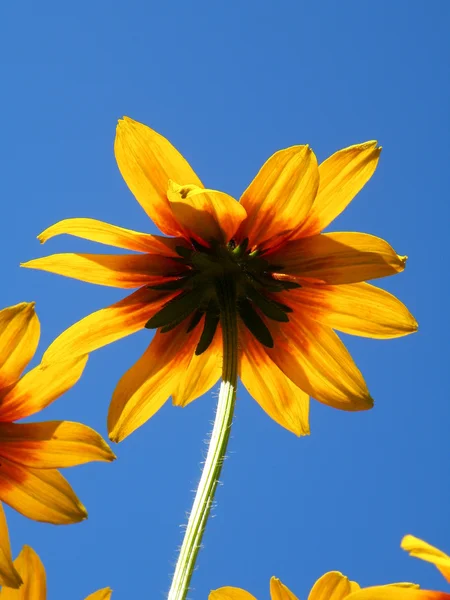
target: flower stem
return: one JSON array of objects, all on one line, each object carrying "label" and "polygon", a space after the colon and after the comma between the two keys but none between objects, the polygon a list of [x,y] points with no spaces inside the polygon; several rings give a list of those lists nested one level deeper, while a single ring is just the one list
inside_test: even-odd
[{"label": "flower stem", "polygon": [[226,453],[234,412],[236,396],[238,361],[238,340],[235,286],[232,280],[227,279],[217,282],[217,294],[221,311],[221,319],[223,338],[223,356],[222,379],[214,424],[200,481],[195,497],[168,596],[168,600],[185,600],[188,592],[191,579],[211,508]]}]

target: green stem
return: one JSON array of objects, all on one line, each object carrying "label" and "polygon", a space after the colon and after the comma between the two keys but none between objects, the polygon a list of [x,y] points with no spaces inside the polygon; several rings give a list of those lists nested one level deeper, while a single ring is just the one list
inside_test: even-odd
[{"label": "green stem", "polygon": [[217,283],[217,294],[221,310],[221,318],[223,337],[223,358],[222,379],[214,424],[206,458],[199,485],[195,497],[168,596],[168,600],[185,600],[188,592],[191,579],[211,508],[226,453],[234,412],[236,396],[238,361],[238,341],[236,300],[234,283],[228,279]]}]

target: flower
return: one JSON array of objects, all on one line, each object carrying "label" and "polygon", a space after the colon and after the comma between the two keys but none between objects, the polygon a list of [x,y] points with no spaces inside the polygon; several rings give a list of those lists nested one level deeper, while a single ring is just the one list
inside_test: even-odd
[{"label": "flower", "polygon": [[[39,557],[33,549],[25,545],[19,555],[14,562],[14,566],[21,577],[23,581],[23,585],[18,589],[12,589],[8,587],[3,587],[0,593],[0,600],[46,600],[47,594],[46,579],[46,575],[44,567]],[[112,592],[111,588],[104,588],[89,595],[85,600],[110,600]]]},{"label": "flower", "polygon": [[304,144],[276,152],[264,165],[238,201],[225,193],[205,188],[188,163],[168,140],[144,125],[125,117],[118,125],[114,151],[122,176],[142,207],[167,238],[136,232],[91,219],[66,219],[48,228],[38,237],[42,243],[59,234],[68,234],[142,254],[56,254],[27,262],[22,266],[48,271],[92,283],[122,288],[140,288],[124,299],[90,315],[68,328],[54,341],[42,359],[45,364],[85,354],[146,327],[157,330],[150,346],[119,382],[112,399],[108,417],[109,438],[119,442],[149,419],[171,395],[175,405],[184,406],[210,389],[220,377],[222,361],[220,286],[230,287],[239,317],[239,374],[246,389],[276,422],[298,435],[309,433],[308,415],[309,397],[344,411],[369,410],[374,404],[360,372],[334,330],[374,338],[394,338],[417,331],[417,323],[403,304],[392,295],[363,281],[402,272],[407,258],[399,255],[382,239],[363,233],[320,233],[338,216],[374,173],[381,150],[374,141],[355,145],[336,152],[319,166],[312,150]]},{"label": "flower", "polygon": [[[0,499],[24,515],[34,520],[58,524],[79,522],[87,517],[86,509],[80,502],[68,482],[57,469],[82,464],[93,461],[112,461],[115,457],[100,435],[85,425],[66,421],[51,421],[36,423],[17,423],[13,422],[39,412],[73,386],[81,376],[88,356],[77,356],[74,360],[56,363],[44,368],[37,366],[21,377],[22,372],[35,353],[39,341],[40,327],[33,303],[23,303],[0,310]],[[4,525],[0,530],[0,548],[3,552],[2,559],[10,557]]]},{"label": "flower", "polygon": [[411,556],[433,563],[450,584],[450,556],[431,545],[420,539],[411,535],[406,535],[401,542],[401,546],[404,550],[408,551]]},{"label": "flower", "polygon": [[[339,572],[333,571],[325,574],[317,580],[308,596],[308,600],[439,600],[450,600],[449,594],[424,590],[420,590],[418,585],[410,583],[397,583],[361,589],[356,582],[351,581]],[[210,593],[209,600],[257,600],[254,596],[243,589],[231,587],[222,587]],[[271,600],[299,600],[277,577],[271,577],[270,585]]]}]

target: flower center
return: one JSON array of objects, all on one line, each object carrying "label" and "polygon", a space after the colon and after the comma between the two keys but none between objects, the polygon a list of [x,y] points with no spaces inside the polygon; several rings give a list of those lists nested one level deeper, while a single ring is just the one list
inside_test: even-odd
[{"label": "flower center", "polygon": [[238,246],[233,239],[226,246],[213,240],[210,246],[204,246],[191,238],[191,249],[181,246],[175,247],[179,258],[172,259],[184,265],[187,269],[180,277],[165,283],[148,287],[158,290],[179,290],[179,294],[165,304],[146,324],[146,328],[161,328],[162,334],[170,331],[186,319],[191,317],[186,333],[191,332],[204,318],[203,329],[195,354],[200,355],[210,346],[221,318],[221,296],[224,286],[229,287],[235,299],[236,309],[243,323],[259,342],[267,347],[273,347],[273,339],[263,317],[282,322],[288,322],[288,313],[293,312],[289,306],[271,298],[268,294],[284,292],[301,286],[297,283],[287,280],[279,280],[273,275],[282,268],[278,265],[272,265],[264,258],[259,250],[249,251],[248,246],[249,242],[246,237]]}]

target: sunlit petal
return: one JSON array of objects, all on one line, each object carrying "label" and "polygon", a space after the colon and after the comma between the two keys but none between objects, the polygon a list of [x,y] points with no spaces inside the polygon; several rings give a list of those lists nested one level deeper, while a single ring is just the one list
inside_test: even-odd
[{"label": "sunlit petal", "polygon": [[351,583],[348,578],[343,575],[339,572],[335,571],[333,572],[329,572],[325,574],[316,581],[308,597],[308,600],[342,600],[348,596],[352,591]]},{"label": "sunlit petal", "polygon": [[437,548],[418,538],[411,535],[407,535],[402,540],[401,547],[408,552],[412,556],[433,563],[447,580],[450,583],[450,556],[446,554]]},{"label": "sunlit petal", "polygon": [[417,589],[412,587],[406,588],[402,586],[390,585],[392,586],[380,586],[364,588],[354,593],[351,593],[347,598],[347,600],[450,600],[450,594],[442,592]]},{"label": "sunlit petal", "polygon": [[10,545],[9,534],[5,515],[2,505],[0,501],[0,585],[14,588],[18,588],[21,584],[22,580],[13,563]]},{"label": "sunlit petal", "polygon": [[23,585],[18,589],[14,590],[6,587],[2,588],[0,595],[1,600],[46,600],[47,589],[46,584],[46,575],[44,567],[37,553],[31,548],[25,545],[14,562],[15,567],[20,574],[23,580]]},{"label": "sunlit petal", "polygon": [[233,587],[223,587],[216,590],[211,591],[208,597],[208,600],[257,600],[254,596],[248,592],[242,589]]},{"label": "sunlit petal", "polygon": [[270,581],[271,600],[298,600],[297,596],[294,595],[278,578],[272,577]]},{"label": "sunlit petal", "polygon": [[102,589],[97,591],[85,598],[85,600],[109,600],[111,597],[112,593],[112,589],[110,588],[104,588]]}]

